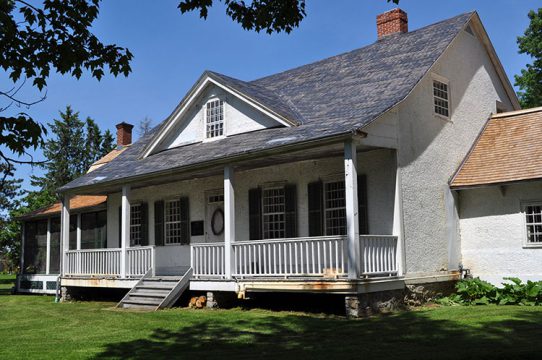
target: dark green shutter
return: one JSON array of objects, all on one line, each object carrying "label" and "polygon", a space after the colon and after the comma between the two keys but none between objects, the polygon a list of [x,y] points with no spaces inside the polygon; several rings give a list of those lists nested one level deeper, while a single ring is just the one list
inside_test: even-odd
[{"label": "dark green shutter", "polygon": [[154,211],[155,243],[156,246],[164,246],[164,201],[156,201],[154,204]]},{"label": "dark green shutter", "polygon": [[324,231],[323,220],[323,185],[322,181],[316,181],[308,184],[308,197],[309,219],[309,236],[322,236]]},{"label": "dark green shutter", "polygon": [[148,204],[143,202],[140,206],[141,211],[140,215],[141,219],[141,241],[140,245],[145,246],[149,245],[148,223]]},{"label": "dark green shutter", "polygon": [[181,242],[182,245],[186,245],[190,244],[190,226],[189,203],[189,197],[183,197],[179,199],[180,203],[180,212],[181,222],[180,224]]},{"label": "dark green shutter", "polygon": [[357,180],[358,192],[358,210],[359,230],[359,234],[369,234],[368,221],[367,193],[367,184],[366,175],[359,175]]},{"label": "dark green shutter", "polygon": [[297,192],[295,184],[288,184],[284,186],[285,198],[285,237],[290,238],[297,237]]},{"label": "dark green shutter", "polygon": [[261,217],[261,188],[254,188],[249,190],[249,234],[250,240],[258,240],[262,238]]}]

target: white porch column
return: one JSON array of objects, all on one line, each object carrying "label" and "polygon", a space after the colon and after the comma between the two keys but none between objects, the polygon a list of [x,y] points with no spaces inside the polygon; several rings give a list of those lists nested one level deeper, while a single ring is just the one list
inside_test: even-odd
[{"label": "white porch column", "polygon": [[403,212],[402,201],[401,178],[401,171],[398,164],[396,166],[396,171],[394,203],[393,226],[393,235],[397,237],[397,265],[398,275],[400,276],[404,275],[405,263],[405,250],[404,246],[403,225]]},{"label": "white porch column", "polygon": [[121,224],[118,225],[121,226],[121,237],[120,241],[121,251],[120,271],[120,275],[123,279],[126,277],[127,265],[127,249],[130,244],[130,202],[129,198],[130,192],[130,185],[126,185],[122,188],[121,211]]},{"label": "white porch column", "polygon": [[46,244],[46,275],[50,274],[50,264],[51,244],[51,218],[47,218],[47,225]]},{"label": "white porch column", "polygon": [[61,203],[61,235],[62,263],[61,274],[64,275],[68,269],[67,268],[67,253],[66,253],[69,249],[70,220],[70,195],[63,195]]},{"label": "white porch column", "polygon": [[345,189],[346,214],[347,236],[348,278],[355,279],[359,277],[360,271],[359,236],[358,192],[357,179],[357,159],[356,144],[351,140],[347,140],[344,144]]},{"label": "white porch column", "polygon": [[76,240],[76,248],[77,250],[81,250],[81,216],[83,216],[79,213],[76,217]]},{"label": "white porch column", "polygon": [[224,223],[225,267],[225,276],[228,280],[232,278],[233,257],[232,256],[232,244],[235,240],[235,203],[234,180],[234,171],[233,166],[229,165],[224,167]]}]

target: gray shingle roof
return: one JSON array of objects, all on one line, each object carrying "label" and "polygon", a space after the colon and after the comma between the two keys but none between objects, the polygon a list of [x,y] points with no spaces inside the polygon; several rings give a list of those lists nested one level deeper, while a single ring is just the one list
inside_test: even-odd
[{"label": "gray shingle roof", "polygon": [[160,125],[110,163],[65,185],[60,191],[72,190],[81,187],[164,171],[170,169],[186,167],[227,157],[271,149],[275,147],[349,133],[362,128],[405,98],[440,56],[473,14],[467,13],[408,33],[391,35],[377,41],[371,45],[307,65],[249,82],[239,80],[212,72],[208,73],[231,87],[268,107],[278,114],[300,125],[267,129],[237,135],[211,142],[192,144],[164,151],[141,159],[141,154],[154,134],[159,131]]}]

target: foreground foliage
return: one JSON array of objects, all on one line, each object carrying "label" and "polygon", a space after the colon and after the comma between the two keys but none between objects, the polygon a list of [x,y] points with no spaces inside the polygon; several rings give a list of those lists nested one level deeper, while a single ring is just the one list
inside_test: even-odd
[{"label": "foreground foliage", "polygon": [[284,359],[428,359],[533,358],[542,351],[541,335],[542,307],[495,306],[477,307],[441,307],[358,320],[348,320],[341,317],[290,312],[273,312],[265,310],[191,310],[178,308],[150,313],[120,311],[112,309],[113,303],[86,302],[54,304],[52,297],[34,296],[0,296],[0,335],[2,339],[0,359],[63,359],[68,358],[123,359],[206,359],[210,358],[229,359],[279,358]]},{"label": "foreground foliage", "polygon": [[439,301],[441,304],[452,305],[456,304],[471,305],[485,305],[489,304],[506,305],[520,305],[527,306],[542,305],[542,282],[538,282],[528,281],[524,284],[519,278],[504,278],[505,282],[502,283],[502,287],[497,287],[489,283],[478,278],[468,279],[459,281],[456,286],[456,293]]}]

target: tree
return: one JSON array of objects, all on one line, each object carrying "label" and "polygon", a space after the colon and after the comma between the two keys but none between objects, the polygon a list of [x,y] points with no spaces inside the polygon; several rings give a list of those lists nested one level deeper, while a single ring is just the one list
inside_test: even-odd
[{"label": "tree", "polygon": [[[93,77],[100,80],[107,71],[115,76],[122,74],[126,76],[131,72],[130,63],[132,56],[129,50],[115,45],[104,45],[90,30],[99,13],[99,0],[43,0],[41,7],[22,0],[0,0],[0,66],[8,76],[13,85],[10,89],[0,89],[0,99],[5,99],[5,105],[0,105],[0,143],[5,149],[0,148],[0,163],[5,165],[2,169],[10,169],[17,163],[34,163],[33,159],[21,160],[28,150],[42,145],[45,127],[26,113],[13,108],[13,106],[28,108],[46,98],[47,79],[52,71],[71,75],[78,79],[82,76],[84,69]],[[25,100],[19,97],[19,91],[27,82],[40,91],[40,96],[34,100]]]},{"label": "tree", "polygon": [[542,8],[539,8],[537,11],[531,10],[528,15],[530,23],[523,36],[519,36],[517,40],[519,47],[519,53],[524,54],[528,54],[533,60],[533,64],[527,64],[525,69],[521,70],[521,74],[514,77],[516,81],[515,85],[519,87],[520,91],[518,93],[521,105],[526,108],[542,106]]},{"label": "tree", "polygon": [[10,173],[10,178],[5,178],[0,187],[0,261],[5,260],[13,269],[17,263],[19,256],[19,247],[18,247],[20,236],[17,238],[18,232],[11,222],[11,214],[19,205],[18,199],[21,194],[21,184],[22,180],[18,179],[11,179],[12,175],[11,170],[4,169],[4,173]]},{"label": "tree", "polygon": [[[264,31],[268,33],[279,33],[283,31],[290,33],[294,28],[298,27],[300,23],[306,16],[305,5],[305,0],[253,0],[248,2],[237,0],[221,0],[226,6],[226,14],[233,20],[240,24],[246,30],[253,30],[257,32]],[[214,0],[182,0],[178,7],[182,14],[193,11],[199,11],[200,18],[207,19],[208,13],[208,9],[213,6]],[[400,0],[387,0],[387,2],[392,2],[398,4]]]},{"label": "tree", "polygon": [[140,121],[138,125],[138,128],[139,136],[142,137],[148,134],[150,131],[152,127],[152,119],[146,117]]},{"label": "tree", "polygon": [[60,112],[60,120],[55,119],[49,126],[53,136],[45,142],[43,153],[48,162],[38,165],[46,171],[42,177],[32,177],[32,185],[36,186],[53,200],[57,189],[85,173],[94,162],[110,151],[112,137],[110,132],[104,137],[95,121],[88,117],[84,123],[79,118],[79,113],[75,111],[68,105],[64,112]]},{"label": "tree", "polygon": [[115,140],[110,130],[108,128],[104,133],[101,148],[100,158],[104,156],[116,148]]}]

